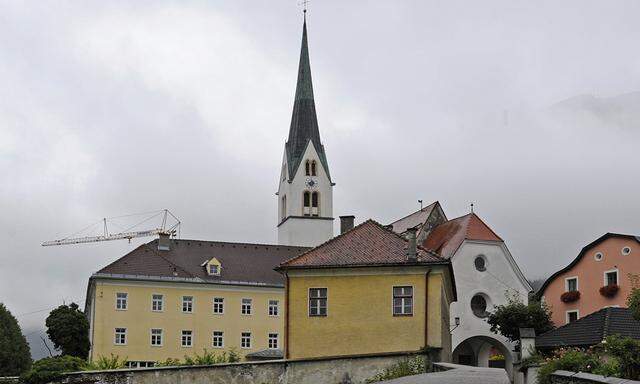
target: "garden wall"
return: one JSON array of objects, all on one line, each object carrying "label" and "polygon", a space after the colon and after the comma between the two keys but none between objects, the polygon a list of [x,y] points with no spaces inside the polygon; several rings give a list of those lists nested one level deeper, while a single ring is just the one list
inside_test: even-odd
[{"label": "garden wall", "polygon": [[224,384],[325,384],[348,383],[353,384],[362,383],[384,369],[408,358],[413,355],[406,353],[400,354],[388,354],[300,360],[232,363],[208,366],[165,367],[81,372],[67,374],[56,384]]}]

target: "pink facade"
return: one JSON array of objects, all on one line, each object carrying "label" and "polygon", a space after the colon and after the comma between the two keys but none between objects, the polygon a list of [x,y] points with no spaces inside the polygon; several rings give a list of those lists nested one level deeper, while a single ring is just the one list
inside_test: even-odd
[{"label": "pink facade", "polygon": [[[560,326],[575,318],[580,318],[606,307],[611,306],[625,307],[627,297],[631,290],[632,284],[628,274],[640,275],[640,238],[626,235],[606,234],[583,249],[575,260],[567,267],[557,272],[547,280],[541,289],[540,293],[545,303],[549,305],[553,313],[552,318],[556,326]],[[617,277],[618,291],[609,298],[600,293],[601,287],[614,283],[614,277]],[[572,295],[575,300],[576,293],[565,295],[565,303],[561,299],[562,294],[575,288],[580,293],[578,300],[570,301]]]}]

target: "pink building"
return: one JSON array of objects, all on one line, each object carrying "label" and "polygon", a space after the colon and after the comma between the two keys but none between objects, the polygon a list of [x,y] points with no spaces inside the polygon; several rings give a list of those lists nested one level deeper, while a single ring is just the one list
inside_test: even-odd
[{"label": "pink building", "polygon": [[632,275],[640,275],[640,236],[635,236],[611,233],[607,233],[584,247],[575,259],[566,267],[553,274],[543,285],[537,294],[551,309],[553,313],[552,318],[557,327],[578,319],[606,307],[625,307],[627,298],[634,284]]}]

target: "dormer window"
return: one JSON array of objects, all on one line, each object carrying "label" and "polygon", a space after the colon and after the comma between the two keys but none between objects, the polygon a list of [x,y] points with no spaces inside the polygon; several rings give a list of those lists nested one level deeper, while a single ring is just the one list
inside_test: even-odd
[{"label": "dormer window", "polygon": [[207,274],[211,276],[219,276],[221,273],[221,264],[216,258],[212,258],[212,259],[205,261],[202,265],[206,270]]},{"label": "dormer window", "polygon": [[209,264],[209,274],[212,275],[220,275],[220,266],[211,264],[210,266]]}]

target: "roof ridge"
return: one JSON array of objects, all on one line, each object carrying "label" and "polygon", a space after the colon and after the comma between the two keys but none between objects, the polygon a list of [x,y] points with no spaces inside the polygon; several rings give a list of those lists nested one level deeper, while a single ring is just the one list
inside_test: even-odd
[{"label": "roof ridge", "polygon": [[411,213],[396,220],[389,224],[391,225],[399,221],[409,217],[417,213],[425,211],[428,208],[433,205],[438,204],[439,204],[439,201],[437,200],[418,210]]},{"label": "roof ridge", "polygon": [[[307,246],[285,245],[275,244],[259,243],[237,242],[230,241],[212,240],[187,239],[186,239],[172,239],[172,241],[176,241],[183,242],[188,241],[208,243],[226,244],[258,246],[273,247],[296,248],[310,248]],[[145,244],[149,245],[152,243],[158,241],[155,239]]]}]

